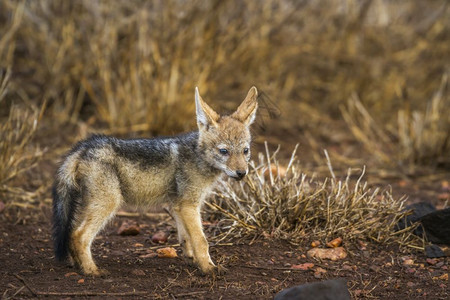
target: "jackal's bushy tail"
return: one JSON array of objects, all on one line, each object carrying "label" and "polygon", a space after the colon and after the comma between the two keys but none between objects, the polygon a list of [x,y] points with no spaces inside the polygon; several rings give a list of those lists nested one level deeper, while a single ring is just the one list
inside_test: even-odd
[{"label": "jackal's bushy tail", "polygon": [[58,171],[56,180],[52,190],[53,198],[53,234],[54,250],[56,258],[61,261],[67,259],[69,255],[69,249],[70,237],[73,227],[74,220],[77,207],[80,201],[80,191],[75,179],[77,164],[77,154],[71,154],[66,159]]}]

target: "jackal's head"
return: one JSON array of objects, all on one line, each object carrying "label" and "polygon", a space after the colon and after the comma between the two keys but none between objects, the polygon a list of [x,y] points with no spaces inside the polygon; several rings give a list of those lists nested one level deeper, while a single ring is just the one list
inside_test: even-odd
[{"label": "jackal's head", "polygon": [[196,106],[197,122],[199,129],[199,144],[200,150],[204,153],[206,161],[216,168],[222,170],[229,176],[238,180],[242,179],[248,172],[248,162],[250,158],[250,151],[251,137],[249,128],[250,124],[254,121],[258,105],[257,100],[257,89],[252,86],[243,102],[234,113],[228,116],[221,116],[205,103],[198,92],[198,87],[195,91],[195,100]]}]

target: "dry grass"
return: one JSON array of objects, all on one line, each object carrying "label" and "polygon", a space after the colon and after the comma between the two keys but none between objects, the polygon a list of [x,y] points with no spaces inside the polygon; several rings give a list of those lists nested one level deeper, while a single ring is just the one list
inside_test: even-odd
[{"label": "dry grass", "polygon": [[446,165],[450,165],[450,95],[448,85],[448,75],[443,75],[441,85],[432,98],[427,102],[427,106],[422,110],[412,110],[408,107],[399,110],[396,124],[379,125],[355,95],[349,102],[347,107],[342,107],[342,113],[344,118],[355,137],[364,145],[367,151],[371,153],[383,163],[404,166],[406,171],[413,172],[416,165]]},{"label": "dry grass", "polygon": [[[1,119],[0,128],[0,195],[5,199],[17,198],[23,200],[29,200],[33,198],[33,192],[29,193],[19,186],[17,186],[13,183],[16,178],[23,173],[33,168],[43,153],[32,143],[32,139],[36,132],[39,118],[39,111],[33,111],[25,107],[12,104],[8,115],[5,119]],[[7,93],[9,72],[0,73],[0,104],[1,106]]]},{"label": "dry grass", "polygon": [[278,123],[285,127],[301,126],[311,130],[313,136],[318,134],[316,127],[328,118],[340,118],[338,105],[345,102],[353,93],[358,94],[363,104],[378,117],[391,120],[398,109],[399,91],[407,91],[411,107],[420,106],[440,84],[434,74],[444,74],[449,57],[450,47],[446,39],[450,30],[448,9],[444,1],[416,2],[326,0],[322,1],[219,1],[89,1],[46,0],[25,2],[6,0],[0,3],[0,24],[12,33],[1,42],[14,44],[14,60],[10,62],[13,72],[12,84],[15,91],[34,101],[49,100],[52,119],[61,122],[95,119],[114,132],[140,132],[164,134],[193,128],[193,89],[195,85],[219,106],[230,110],[242,96],[242,91],[255,84],[271,96],[280,108],[283,116]]},{"label": "dry grass", "polygon": [[251,170],[246,178],[240,182],[229,180],[223,182],[211,203],[207,203],[209,214],[221,214],[222,224],[217,227],[229,229],[217,236],[218,240],[250,234],[258,234],[289,239],[293,242],[318,240],[328,241],[339,236],[349,243],[358,240],[368,240],[386,244],[395,242],[403,246],[420,248],[422,242],[412,235],[413,227],[400,231],[396,231],[396,223],[408,214],[404,210],[404,199],[394,199],[389,190],[371,189],[363,179],[365,168],[357,180],[351,180],[351,169],[343,179],[336,178],[329,162],[331,177],[320,180],[302,173],[296,161],[294,152],[286,168],[277,163],[276,155],[260,154],[258,163],[251,163]]}]

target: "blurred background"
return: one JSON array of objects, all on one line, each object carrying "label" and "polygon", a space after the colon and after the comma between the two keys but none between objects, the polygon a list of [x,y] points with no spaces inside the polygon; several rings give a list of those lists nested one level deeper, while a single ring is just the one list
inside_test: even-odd
[{"label": "blurred background", "polygon": [[[254,128],[256,149],[261,150],[266,139],[273,150],[278,144],[287,158],[296,144],[301,144],[297,154],[305,166],[323,164],[323,149],[327,149],[336,167],[370,165],[373,171],[414,175],[426,172],[448,172],[450,163],[450,105],[448,76],[450,72],[450,9],[447,1],[335,0],[307,1],[276,0],[254,1],[207,1],[51,0],[29,1],[1,0],[0,5],[0,109],[1,130],[0,183],[3,190],[16,191],[12,186],[29,186],[37,188],[50,181],[57,161],[73,142],[95,131],[125,137],[167,135],[195,129],[194,106],[194,87],[198,86],[203,97],[213,108],[221,112],[232,112],[243,99],[251,86],[255,85],[261,94],[258,121]],[[40,164],[40,175],[26,183],[12,184],[19,174],[29,171],[35,164]]]}]

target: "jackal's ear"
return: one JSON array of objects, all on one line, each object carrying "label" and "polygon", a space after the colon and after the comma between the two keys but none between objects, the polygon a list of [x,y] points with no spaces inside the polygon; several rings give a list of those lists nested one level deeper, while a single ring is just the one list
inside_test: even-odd
[{"label": "jackal's ear", "polygon": [[217,123],[220,117],[213,109],[204,102],[199,93],[198,88],[197,86],[195,89],[195,102],[196,108],[197,122],[199,126],[217,126]]},{"label": "jackal's ear", "polygon": [[238,108],[231,116],[247,125],[250,125],[254,120],[256,115],[256,111],[258,107],[257,99],[258,93],[256,87],[253,86],[249,91],[246,97],[239,107]]}]

